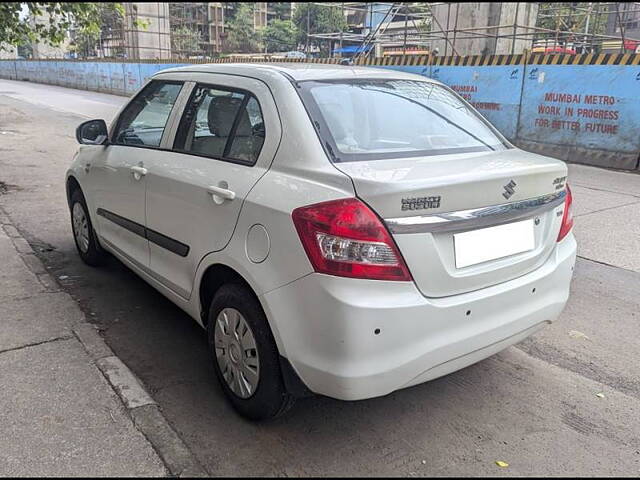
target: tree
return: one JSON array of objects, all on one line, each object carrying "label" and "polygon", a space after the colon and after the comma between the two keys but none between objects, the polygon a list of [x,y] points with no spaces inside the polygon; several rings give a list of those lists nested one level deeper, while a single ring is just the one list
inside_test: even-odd
[{"label": "tree", "polygon": [[[575,42],[579,43],[584,39],[588,21],[588,34],[604,34],[606,29],[606,17],[608,13],[606,7],[602,8],[597,2],[540,2],[536,26],[556,31],[555,32],[537,33],[534,40],[548,39],[552,42],[556,40],[560,43],[567,42]],[[590,37],[587,36],[587,43]]]},{"label": "tree", "polygon": [[268,52],[288,51],[296,48],[297,42],[297,32],[295,27],[292,22],[287,20],[272,19],[262,33],[262,39],[266,46]]},{"label": "tree", "polygon": [[254,27],[254,5],[249,3],[237,3],[234,17],[228,22],[228,36],[226,42],[225,51],[230,52],[239,52],[250,53],[259,51],[260,47],[259,39],[260,35],[255,32]]},{"label": "tree", "polygon": [[0,49],[4,45],[23,45],[26,41],[47,43],[55,46],[63,42],[69,29],[74,25],[94,31],[99,29],[98,3],[88,2],[83,3],[67,2],[6,2],[0,4]]},{"label": "tree", "polygon": [[123,6],[118,3],[107,2],[97,4],[97,14],[98,21],[96,25],[94,23],[76,26],[75,37],[70,46],[70,50],[74,52],[80,57],[85,57],[95,55],[97,47],[102,47],[99,44],[101,37],[111,37],[114,31],[118,33],[123,31],[124,27],[123,21],[125,12]]},{"label": "tree", "polygon": [[202,36],[201,32],[189,28],[185,26],[181,26],[171,32],[171,37],[172,51],[180,57],[183,58],[193,55],[198,55],[202,54],[200,43],[202,42]]},{"label": "tree", "polygon": [[273,10],[277,19],[286,20],[291,19],[291,2],[269,2],[269,8]]},{"label": "tree", "polygon": [[28,59],[33,57],[33,45],[27,40],[26,40],[21,43],[23,44],[18,44],[17,48],[17,52],[18,56],[23,58]]},{"label": "tree", "polygon": [[346,21],[341,8],[336,6],[331,6],[319,5],[315,3],[299,3],[297,6],[293,16],[293,22],[296,27],[298,33],[297,38],[299,44],[306,45],[308,40],[309,45],[315,45],[325,54],[329,52],[330,44],[325,41],[324,43],[314,38],[308,38],[307,34],[339,32],[346,29]]}]

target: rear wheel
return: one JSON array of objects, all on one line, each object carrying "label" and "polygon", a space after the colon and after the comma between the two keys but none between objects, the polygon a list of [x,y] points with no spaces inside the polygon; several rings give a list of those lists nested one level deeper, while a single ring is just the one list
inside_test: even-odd
[{"label": "rear wheel", "polygon": [[100,247],[88,213],[86,202],[82,193],[78,188],[72,193],[70,203],[71,221],[75,244],[78,252],[82,260],[87,264],[91,266],[98,266],[104,263],[106,256],[106,252]]},{"label": "rear wheel", "polygon": [[235,409],[244,417],[254,420],[261,420],[274,418],[283,414],[293,405],[295,398],[288,393],[284,384],[280,367],[278,350],[261,306],[249,288],[238,284],[229,284],[221,287],[215,295],[210,307],[208,321],[208,338],[215,371],[226,396]]}]

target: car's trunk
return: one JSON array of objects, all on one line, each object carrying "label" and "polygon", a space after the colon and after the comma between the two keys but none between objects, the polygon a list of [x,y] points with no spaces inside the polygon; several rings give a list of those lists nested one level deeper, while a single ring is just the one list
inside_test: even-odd
[{"label": "car's trunk", "polygon": [[[468,292],[504,282],[525,274],[541,266],[553,251],[560,227],[564,205],[557,197],[563,193],[567,169],[563,162],[514,149],[509,149],[499,152],[477,153],[369,161],[336,163],[336,167],[352,178],[357,195],[390,225],[390,219],[399,219],[410,224],[418,217],[450,212],[456,212],[517,202],[544,197],[557,199],[538,208],[519,210],[519,218],[512,221],[508,217],[493,214],[492,208],[479,224],[462,221],[449,223],[445,229],[423,229],[417,233],[399,233],[392,228],[393,235],[419,289],[426,297],[441,297]],[[487,228],[508,223],[528,237],[528,246],[519,248],[523,240],[505,229],[494,228],[489,236],[458,235],[463,232]],[[462,255],[468,253],[474,254],[471,265]],[[472,213],[464,212],[461,217],[471,217]],[[524,252],[508,253],[525,248]],[[482,260],[483,255],[493,258]],[[517,249],[510,248],[518,243]],[[515,226],[516,221],[523,225]]]}]

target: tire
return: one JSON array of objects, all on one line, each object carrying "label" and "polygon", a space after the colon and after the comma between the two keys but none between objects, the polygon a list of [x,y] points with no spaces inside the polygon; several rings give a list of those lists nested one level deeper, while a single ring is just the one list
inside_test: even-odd
[{"label": "tire", "polygon": [[[265,315],[256,297],[248,287],[238,284],[226,284],[217,291],[210,305],[208,320],[208,339],[215,371],[222,388],[228,400],[239,414],[251,420],[268,420],[282,415],[290,409],[295,402],[295,397],[289,394],[285,386],[280,367],[279,354]],[[250,328],[241,335],[235,336],[233,325],[240,325],[240,331],[245,325]],[[257,375],[247,375],[256,371]],[[243,380],[234,383],[234,379]],[[242,344],[237,338],[242,337]],[[235,315],[236,311],[242,318]],[[253,380],[256,384],[250,385]]]},{"label": "tire", "polygon": [[[89,210],[83,195],[80,189],[77,189],[72,192],[70,204],[71,223],[74,240],[78,253],[85,264],[92,266],[99,266],[104,264],[107,254],[99,245],[89,214]],[[79,236],[76,229],[83,229],[83,234]],[[85,220],[84,222],[79,218],[80,214]]]}]

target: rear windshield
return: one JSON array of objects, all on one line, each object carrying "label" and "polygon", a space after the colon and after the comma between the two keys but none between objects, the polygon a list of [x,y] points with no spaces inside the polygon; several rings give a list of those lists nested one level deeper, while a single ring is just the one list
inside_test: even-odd
[{"label": "rear windshield", "polygon": [[362,79],[358,80],[323,81],[305,81],[299,83],[302,98],[313,120],[332,161],[339,162],[385,159],[455,153],[491,151],[510,148],[502,136],[481,117],[460,97],[448,88],[430,82],[407,80]]}]

